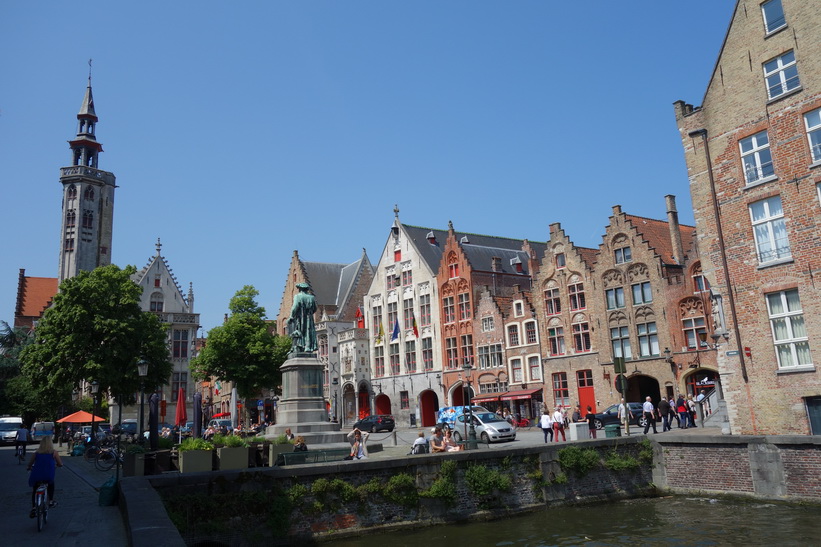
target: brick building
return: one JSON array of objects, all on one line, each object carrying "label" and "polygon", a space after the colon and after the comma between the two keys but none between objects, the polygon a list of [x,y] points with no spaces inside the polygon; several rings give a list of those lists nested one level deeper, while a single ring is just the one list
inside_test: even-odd
[{"label": "brick building", "polygon": [[821,271],[818,246],[821,239],[821,208],[819,202],[821,175],[821,15],[817,3],[800,0],[739,0],[700,107],[676,101],[675,113],[687,164],[701,255],[702,272],[721,300],[710,336],[719,345],[718,364],[728,408],[732,433],[821,433],[821,376],[814,362],[819,359],[821,293],[816,279]]}]

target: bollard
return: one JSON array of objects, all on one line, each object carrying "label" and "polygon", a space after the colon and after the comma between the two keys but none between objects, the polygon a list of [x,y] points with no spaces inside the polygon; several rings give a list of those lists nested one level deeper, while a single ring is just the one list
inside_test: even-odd
[{"label": "bollard", "polygon": [[393,441],[393,445],[394,447],[398,446],[397,436],[397,432],[394,430],[392,433]]}]

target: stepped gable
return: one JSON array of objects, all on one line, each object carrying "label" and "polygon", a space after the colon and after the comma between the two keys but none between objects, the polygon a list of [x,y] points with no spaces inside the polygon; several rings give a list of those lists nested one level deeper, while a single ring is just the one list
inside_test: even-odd
[{"label": "stepped gable", "polygon": [[18,281],[18,287],[14,326],[22,328],[33,326],[33,322],[41,318],[44,312],[50,305],[59,288],[58,278],[34,277],[25,276],[25,269],[20,269]]},{"label": "stepped gable", "polygon": [[[637,231],[662,260],[665,265],[678,265],[679,263],[674,257],[674,253],[672,243],[670,239],[670,231],[668,221],[657,220],[633,215],[625,214],[624,217]],[[695,235],[695,227],[686,225],[680,224],[680,230],[682,241],[692,242]]]}]

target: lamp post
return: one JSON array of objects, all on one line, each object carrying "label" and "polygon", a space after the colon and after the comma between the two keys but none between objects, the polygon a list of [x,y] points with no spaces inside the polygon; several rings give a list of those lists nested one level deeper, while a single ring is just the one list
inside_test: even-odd
[{"label": "lamp post", "polygon": [[466,359],[463,366],[465,378],[468,386],[467,392],[468,396],[467,405],[468,405],[469,419],[470,423],[468,436],[467,449],[474,450],[478,448],[475,427],[472,414],[471,393],[471,388],[470,375],[472,370],[472,366],[470,359]]},{"label": "lamp post", "polygon": [[97,403],[99,388],[99,382],[95,380],[90,383],[90,392],[92,395],[92,417],[91,428],[92,444],[96,444],[97,437],[95,427],[95,418],[97,411]]},{"label": "lamp post", "polygon": [[138,440],[139,444],[144,444],[144,384],[148,371],[149,363],[142,358],[137,364],[141,384],[140,399],[139,435]]}]

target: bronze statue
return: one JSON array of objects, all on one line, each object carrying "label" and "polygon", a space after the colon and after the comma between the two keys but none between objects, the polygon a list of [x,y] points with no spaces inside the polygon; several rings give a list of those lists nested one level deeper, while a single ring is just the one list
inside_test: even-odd
[{"label": "bronze statue", "polygon": [[295,286],[299,291],[294,297],[291,313],[287,323],[289,336],[292,340],[292,353],[311,353],[317,351],[317,340],[314,315],[317,309],[315,297],[308,292],[311,286],[306,283],[300,283]]}]

